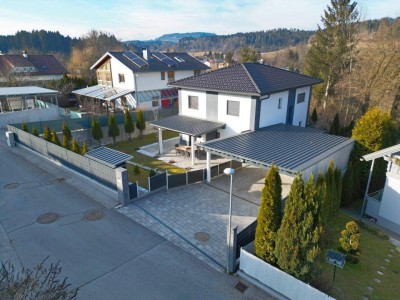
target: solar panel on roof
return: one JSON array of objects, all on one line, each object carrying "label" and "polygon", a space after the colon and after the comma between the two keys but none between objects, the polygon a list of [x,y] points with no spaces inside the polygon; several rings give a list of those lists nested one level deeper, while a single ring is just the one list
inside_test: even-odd
[{"label": "solar panel on roof", "polygon": [[167,66],[171,68],[176,67],[176,63],[169,57],[163,53],[161,52],[156,52],[152,54],[152,55],[160,61],[167,65]]},{"label": "solar panel on roof", "polygon": [[148,66],[148,63],[143,59],[136,54],[131,51],[127,51],[129,52],[125,52],[123,55],[131,61],[140,68],[142,68]]}]

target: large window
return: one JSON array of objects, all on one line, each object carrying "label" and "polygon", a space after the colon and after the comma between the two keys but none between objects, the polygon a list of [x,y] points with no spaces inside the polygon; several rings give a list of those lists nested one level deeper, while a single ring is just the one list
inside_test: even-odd
[{"label": "large window", "polygon": [[297,96],[297,104],[305,102],[305,93],[299,93]]},{"label": "large window", "polygon": [[125,79],[124,74],[118,74],[119,82],[120,83],[125,83]]},{"label": "large window", "polygon": [[198,110],[198,96],[188,96],[188,105],[189,109],[194,109]]},{"label": "large window", "polygon": [[238,101],[234,101],[228,100],[227,103],[227,115],[234,116],[239,116],[240,108],[240,102]]},{"label": "large window", "polygon": [[175,81],[175,72],[173,71],[168,71],[168,83],[172,83],[171,82]]}]

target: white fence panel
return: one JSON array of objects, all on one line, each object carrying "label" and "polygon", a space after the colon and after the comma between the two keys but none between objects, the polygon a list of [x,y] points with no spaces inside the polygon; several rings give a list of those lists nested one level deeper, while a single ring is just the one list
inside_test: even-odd
[{"label": "white fence panel", "polygon": [[374,218],[378,219],[381,202],[371,197],[367,196],[367,203],[365,213],[370,216]]},{"label": "white fence panel", "polygon": [[334,299],[309,285],[276,268],[253,255],[242,248],[240,256],[240,264],[239,269],[251,277],[257,280],[268,287],[276,291],[282,295],[290,299],[299,300],[310,299],[317,300],[321,299],[322,300]]}]

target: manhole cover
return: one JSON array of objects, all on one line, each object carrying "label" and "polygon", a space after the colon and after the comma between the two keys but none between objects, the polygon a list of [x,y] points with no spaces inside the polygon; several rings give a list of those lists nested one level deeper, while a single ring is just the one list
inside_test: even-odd
[{"label": "manhole cover", "polygon": [[3,188],[4,189],[15,189],[19,187],[21,185],[18,183],[8,183],[10,184],[6,184]]},{"label": "manhole cover", "polygon": [[210,235],[208,233],[204,232],[198,232],[194,235],[196,239],[197,240],[201,242],[206,242],[210,239]]},{"label": "manhole cover", "polygon": [[58,213],[54,213],[50,212],[51,213],[46,213],[39,216],[36,221],[40,224],[49,224],[54,222],[57,221],[60,216]]},{"label": "manhole cover", "polygon": [[84,215],[84,219],[88,221],[94,221],[102,219],[104,216],[104,211],[102,210],[88,210]]},{"label": "manhole cover", "polygon": [[65,182],[65,178],[58,178],[50,180],[44,183],[47,185],[51,185],[54,184],[63,183]]}]

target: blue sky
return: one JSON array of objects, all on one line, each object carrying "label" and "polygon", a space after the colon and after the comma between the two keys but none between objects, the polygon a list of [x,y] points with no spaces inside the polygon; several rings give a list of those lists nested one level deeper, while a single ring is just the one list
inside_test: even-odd
[{"label": "blue sky", "polygon": [[[77,37],[81,36],[91,29],[96,29],[115,34],[119,38],[123,40],[138,39],[152,39],[166,33],[202,31],[224,34],[282,28],[316,29],[323,11],[330,2],[329,0],[250,0],[246,1],[230,0],[140,0],[39,0],[0,0],[0,35],[13,34],[19,30],[43,29],[61,32],[63,34]],[[371,19],[389,16],[394,18],[400,15],[400,0],[359,0],[358,3],[363,19]]]}]

